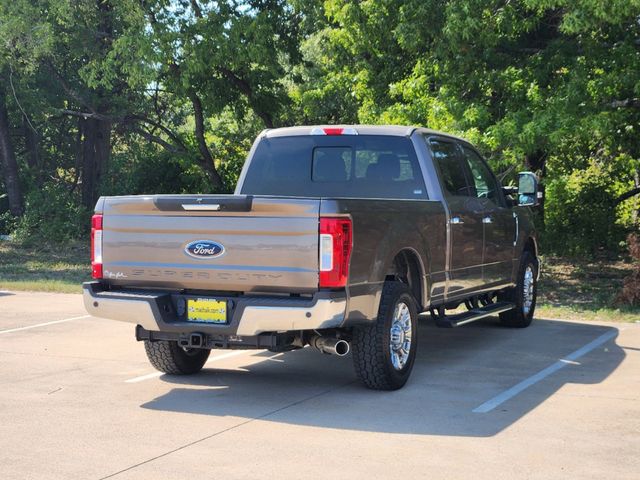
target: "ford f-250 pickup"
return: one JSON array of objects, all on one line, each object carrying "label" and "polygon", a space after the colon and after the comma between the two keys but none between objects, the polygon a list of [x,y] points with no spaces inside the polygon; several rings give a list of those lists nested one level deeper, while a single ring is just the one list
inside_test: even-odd
[{"label": "ford f-250 pickup", "polygon": [[538,180],[529,171],[519,174],[519,187],[502,187],[477,150],[465,140],[443,133],[416,127],[355,125],[281,128],[263,131],[252,145],[234,195],[148,195],[99,198],[92,221],[92,266],[94,281],[84,284],[84,304],[91,315],[136,324],[136,338],[143,341],[151,365],[167,374],[194,374],[202,369],[212,349],[267,349],[281,352],[310,345],[325,353],[345,355],[351,350],[357,376],[370,389],[393,390],[405,385],[416,358],[418,313],[429,311],[439,327],[455,327],[496,314],[504,326],[528,327],[534,315],[539,267],[537,239],[529,208],[537,203]]}]

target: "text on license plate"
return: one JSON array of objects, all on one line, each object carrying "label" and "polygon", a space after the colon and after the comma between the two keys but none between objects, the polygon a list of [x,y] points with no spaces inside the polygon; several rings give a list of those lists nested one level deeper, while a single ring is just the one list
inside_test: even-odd
[{"label": "text on license plate", "polygon": [[199,298],[197,299],[187,299],[187,320],[197,322],[220,323],[227,323],[227,305],[226,301],[213,299]]}]

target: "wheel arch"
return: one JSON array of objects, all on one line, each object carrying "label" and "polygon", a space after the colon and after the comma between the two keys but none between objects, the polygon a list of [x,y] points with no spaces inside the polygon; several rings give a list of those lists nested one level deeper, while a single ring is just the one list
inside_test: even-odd
[{"label": "wheel arch", "polygon": [[412,292],[420,310],[423,309],[426,302],[426,295],[425,266],[422,259],[416,250],[410,247],[404,247],[395,254],[386,270],[385,280],[398,280],[408,285]]},{"label": "wheel arch", "polygon": [[534,254],[534,255],[537,259],[538,256],[538,246],[537,241],[534,236],[529,236],[524,242],[522,251],[529,251]]}]

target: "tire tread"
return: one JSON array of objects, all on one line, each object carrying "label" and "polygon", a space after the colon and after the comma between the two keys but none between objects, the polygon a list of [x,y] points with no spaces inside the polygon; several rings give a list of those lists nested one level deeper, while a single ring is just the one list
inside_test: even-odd
[{"label": "tire tread", "polygon": [[515,328],[526,328],[531,324],[535,310],[535,298],[530,314],[525,315],[522,309],[522,293],[524,273],[526,267],[529,263],[533,263],[537,275],[538,263],[534,255],[529,251],[525,250],[522,256],[518,272],[518,282],[516,287],[512,288],[501,296],[500,300],[513,302],[517,307],[513,309],[499,314],[501,324],[508,327]]},{"label": "tire tread", "polygon": [[147,356],[152,366],[163,373],[178,375],[192,374],[201,370],[209,355],[210,351],[204,349],[195,356],[189,356],[179,347],[175,341],[153,341],[145,340],[144,344]]},{"label": "tire tread", "polygon": [[[356,374],[360,381],[370,389],[383,390],[394,390],[400,388],[406,380],[399,384],[389,375],[387,363],[385,357],[385,349],[389,347],[384,344],[385,334],[385,321],[380,317],[391,308],[397,297],[405,293],[411,294],[410,289],[404,284],[400,282],[388,282],[384,284],[379,308],[378,319],[370,326],[354,328],[352,341],[353,359]],[[417,329],[413,332],[416,336],[412,348],[417,348]]]}]

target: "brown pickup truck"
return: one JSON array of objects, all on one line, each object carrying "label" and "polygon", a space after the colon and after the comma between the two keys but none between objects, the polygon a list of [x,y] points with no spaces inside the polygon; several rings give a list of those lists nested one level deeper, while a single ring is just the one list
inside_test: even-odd
[{"label": "brown pickup truck", "polygon": [[[465,140],[438,132],[416,127],[352,125],[284,128],[262,131],[250,151],[234,195],[150,195],[99,198],[92,221],[92,264],[94,281],[84,284],[84,302],[89,314],[136,324],[136,339],[143,340],[149,360],[158,370],[171,374],[192,374],[202,369],[212,349],[254,348],[285,351],[310,345],[323,352],[343,356],[351,351],[356,374],[368,388],[390,390],[402,387],[408,379],[416,356],[418,313],[429,311],[439,327],[455,327],[496,314],[504,326],[527,327],[533,319],[539,270],[538,247],[530,209],[537,203],[538,187],[534,174],[520,173],[518,189],[502,187],[476,149]],[[446,314],[464,304],[466,312]]]}]

